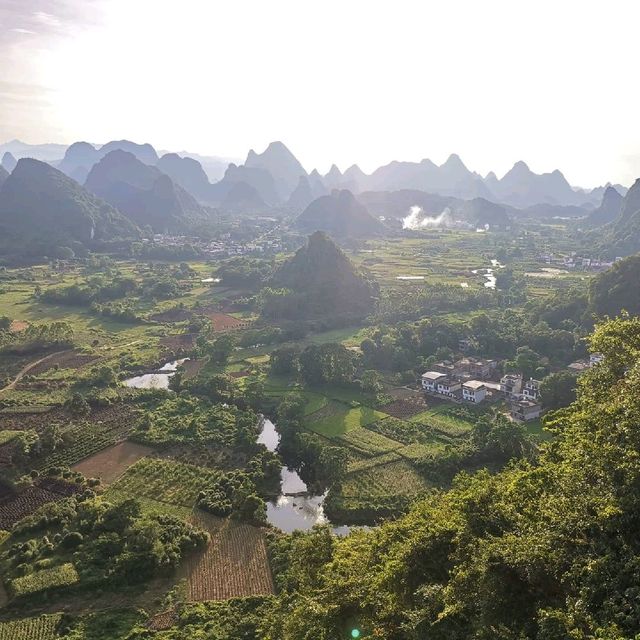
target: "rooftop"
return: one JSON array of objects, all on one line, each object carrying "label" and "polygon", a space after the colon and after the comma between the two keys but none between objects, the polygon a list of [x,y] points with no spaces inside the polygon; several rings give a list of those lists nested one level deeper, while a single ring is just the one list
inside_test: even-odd
[{"label": "rooftop", "polygon": [[438,380],[438,379],[446,377],[446,374],[439,372],[433,371],[429,371],[422,374],[422,379],[433,380]]},{"label": "rooftop", "polygon": [[463,383],[463,387],[464,387],[476,390],[487,387],[483,381],[475,380],[470,380]]}]

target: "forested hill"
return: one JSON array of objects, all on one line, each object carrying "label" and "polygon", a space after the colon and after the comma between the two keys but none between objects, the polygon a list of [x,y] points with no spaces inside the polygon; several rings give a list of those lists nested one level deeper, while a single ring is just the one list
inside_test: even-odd
[{"label": "forested hill", "polygon": [[360,636],[393,640],[584,640],[595,638],[614,640],[640,637],[640,411],[640,318],[622,319],[597,326],[589,346],[605,355],[604,362],[580,377],[579,399],[551,421],[558,436],[543,448],[537,463],[520,463],[492,477],[488,472],[459,476],[451,490],[418,503],[407,516],[371,531],[355,533],[343,539],[332,538],[326,530],[293,539],[277,579],[282,591],[275,611],[268,618],[263,638],[291,640],[305,638],[337,639],[350,637],[350,629],[360,629]]},{"label": "forested hill", "polygon": [[59,248],[67,249],[80,243],[87,246],[97,241],[139,237],[139,229],[112,206],[92,194],[61,172],[46,163],[31,159],[21,159],[11,174],[4,182],[0,191],[0,247],[8,253],[32,252],[36,255],[56,255]]},{"label": "forested hill", "polygon": [[323,319],[332,318],[336,321],[348,322],[368,315],[374,310],[378,291],[375,281],[365,273],[358,270],[336,244],[325,233],[318,231],[310,236],[306,245],[297,251],[293,257],[281,265],[269,283],[270,288],[264,293],[263,314],[274,319]]}]

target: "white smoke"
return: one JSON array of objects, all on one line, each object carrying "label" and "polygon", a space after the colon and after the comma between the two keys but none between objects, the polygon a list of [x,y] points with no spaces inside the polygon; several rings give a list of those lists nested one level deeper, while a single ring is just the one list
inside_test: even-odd
[{"label": "white smoke", "polygon": [[422,208],[418,206],[411,206],[409,215],[402,220],[402,225],[403,229],[417,230],[427,228],[447,228],[457,226],[457,222],[454,219],[451,210],[447,207],[438,215],[434,217],[426,216]]}]

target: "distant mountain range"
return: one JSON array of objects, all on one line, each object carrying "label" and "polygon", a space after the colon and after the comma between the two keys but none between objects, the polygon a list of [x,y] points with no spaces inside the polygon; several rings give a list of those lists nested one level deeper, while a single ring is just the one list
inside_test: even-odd
[{"label": "distant mountain range", "polygon": [[[223,203],[238,200],[234,195],[242,191],[245,198],[250,190],[233,188],[238,182],[246,183],[257,192],[259,199],[251,198],[256,206],[261,199],[267,208],[282,207],[301,213],[313,199],[327,194],[334,189],[347,189],[356,194],[372,191],[392,191],[413,190],[468,200],[479,198],[521,209],[540,206],[593,208],[598,207],[608,185],[586,190],[572,187],[559,170],[536,175],[522,160],[518,162],[500,179],[492,171],[484,177],[468,169],[459,156],[453,153],[443,164],[438,165],[428,159],[417,162],[394,161],[367,175],[355,164],[342,173],[335,164],[323,177],[315,169],[309,174],[292,152],[280,141],[271,142],[261,154],[250,149],[244,164],[230,163],[226,159],[187,153],[158,152],[149,144],[138,144],[125,140],[109,142],[101,146],[79,141],[67,147],[55,144],[31,145],[15,140],[0,146],[0,154],[10,153],[3,165],[9,172],[11,163],[20,157],[32,157],[49,162],[83,184],[92,167],[112,150],[123,150],[132,153],[144,164],[155,166],[204,204],[220,207]],[[620,185],[612,185],[623,196],[627,190]],[[308,179],[308,185],[301,178]]]}]

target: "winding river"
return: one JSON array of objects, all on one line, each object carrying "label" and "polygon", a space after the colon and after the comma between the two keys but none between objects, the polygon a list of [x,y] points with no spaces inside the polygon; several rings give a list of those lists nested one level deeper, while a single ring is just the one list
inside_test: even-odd
[{"label": "winding river", "polygon": [[[267,503],[267,518],[269,523],[288,533],[297,530],[308,530],[317,524],[327,523],[328,519],[324,513],[323,504],[326,494],[312,496],[307,486],[296,471],[283,466],[281,470],[281,492],[278,498]],[[123,381],[124,386],[142,389],[168,389],[170,380],[181,364],[187,360],[187,358],[168,362],[156,371],[133,377]],[[265,446],[270,451],[275,452],[280,442],[280,436],[271,420],[265,418],[257,441]],[[333,527],[333,532],[339,535],[346,535],[349,530],[348,526]]]},{"label": "winding river", "polygon": [[[329,522],[323,511],[323,504],[326,494],[313,496],[309,493],[307,486],[296,471],[283,466],[281,470],[281,478],[282,484],[281,493],[277,499],[267,503],[267,518],[269,523],[288,533],[297,530],[309,530],[315,525]],[[280,437],[272,421],[265,418],[258,442],[265,445],[268,450],[275,452],[280,441]],[[333,527],[333,532],[339,535],[346,535],[349,530],[348,526]]]}]

